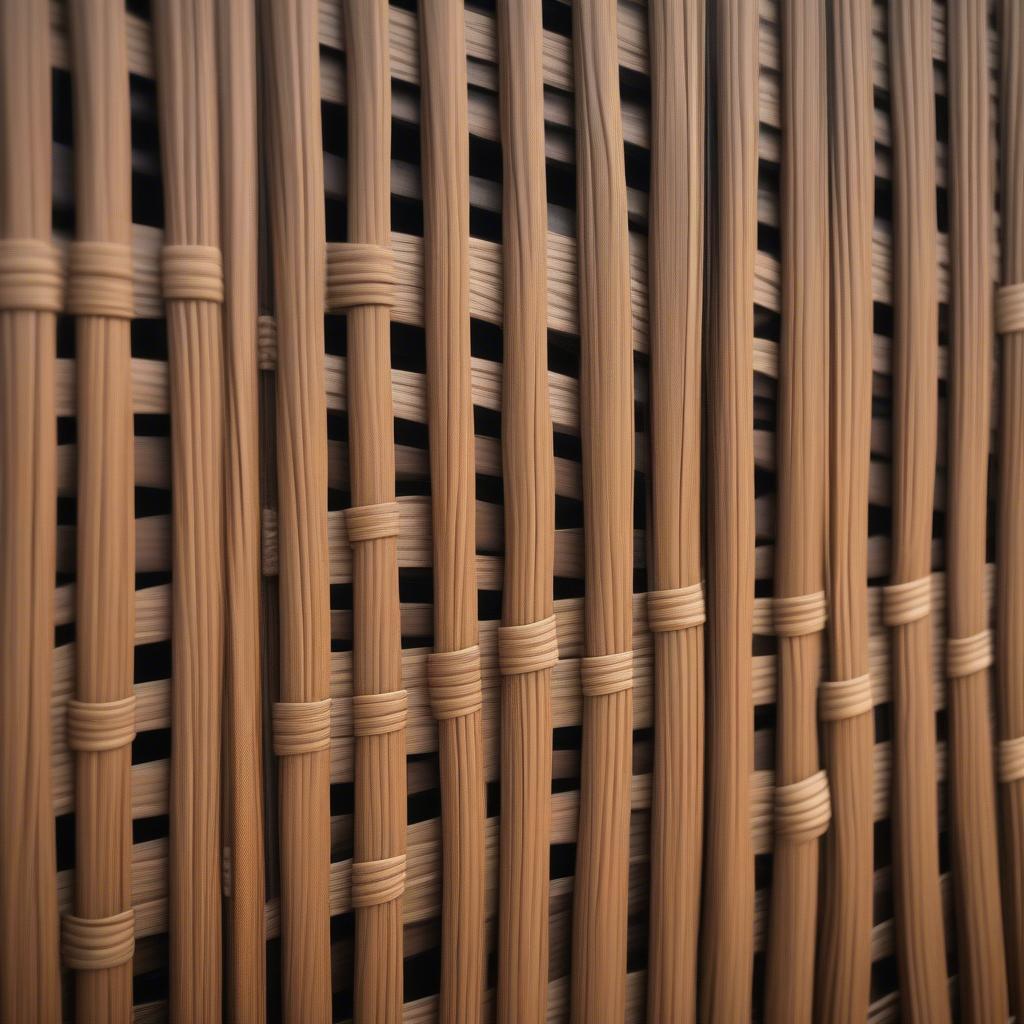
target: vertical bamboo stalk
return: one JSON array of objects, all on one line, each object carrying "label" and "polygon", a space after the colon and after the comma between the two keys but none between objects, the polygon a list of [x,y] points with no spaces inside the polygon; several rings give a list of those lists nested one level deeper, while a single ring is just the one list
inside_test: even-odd
[{"label": "vertical bamboo stalk", "polygon": [[874,204],[874,164],[871,8],[869,0],[843,0],[833,5],[829,37],[831,61],[831,282],[829,480],[827,584],[830,614],[829,633],[830,680],[819,688],[823,759],[831,787],[832,824],[823,841],[823,882],[815,999],[817,1018],[840,1024],[860,1024],[867,1018],[870,988],[873,867],[872,765],[874,736],[873,704],[868,656],[868,486],[870,465],[873,315],[871,253]]},{"label": "vertical bamboo stalk", "polygon": [[327,455],[323,317],[325,305],[325,228],[317,3],[313,0],[263,1],[269,222],[272,250],[277,332],[276,410],[281,671],[280,700],[273,708],[274,749],[279,756],[283,1003],[286,1022],[321,1024],[331,1019],[329,876],[330,872],[329,741],[330,713],[329,680],[330,622],[327,533]]},{"label": "vertical bamboo stalk", "polygon": [[547,373],[546,185],[544,148],[542,4],[537,0],[502,0],[497,4],[503,168],[504,287],[503,452],[505,515],[505,578],[503,619],[499,634],[499,655],[502,674],[501,755],[501,841],[499,873],[498,1016],[502,1024],[544,1022],[547,1009],[552,715],[550,690],[552,670],[558,659],[553,603],[554,521],[554,461]]},{"label": "vertical bamboo stalk", "polygon": [[0,229],[0,708],[0,832],[4,836],[0,874],[0,1020],[53,1023],[61,1019],[55,846],[50,774],[50,709],[53,661],[56,512],[55,314],[61,308],[60,267],[51,243],[51,104],[48,5],[41,0],[0,0]]},{"label": "vertical bamboo stalk", "polygon": [[260,520],[257,355],[257,319],[258,178],[257,167],[256,28],[253,0],[222,0],[217,5],[217,51],[219,62],[221,173],[221,218],[226,287],[224,308],[226,399],[226,672],[228,711],[225,724],[227,778],[228,1006],[232,1021],[262,1024],[266,1011],[263,826],[262,707],[260,656]]},{"label": "vertical bamboo stalk", "polygon": [[1024,528],[1024,354],[1024,5],[1008,0],[1001,4],[1001,162],[1002,286],[997,293],[996,330],[1002,337],[1000,369],[999,480],[996,551],[997,555],[996,701],[999,742],[997,748],[1003,844],[1003,898],[1011,1011],[1019,1020],[1024,1014],[1024,684]]},{"label": "vertical bamboo stalk", "polygon": [[985,599],[988,459],[991,402],[993,269],[992,264],[992,182],[987,0],[950,0],[947,23],[950,130],[950,174],[952,329],[950,344],[947,533],[947,641],[946,666],[950,754],[950,794],[961,1013],[965,1021],[1007,1020],[1009,1011],[999,883],[992,739],[989,717],[989,688],[993,646]]},{"label": "vertical bamboo stalk", "polygon": [[460,0],[438,0],[420,6],[425,293],[424,298],[433,530],[434,600],[434,649],[428,668],[431,701],[439,732],[442,798],[442,963],[440,1020],[479,1020],[484,976],[484,836],[485,802],[475,560],[475,457],[470,365],[469,304],[469,213],[467,91],[463,6]]},{"label": "vertical bamboo stalk", "polygon": [[828,778],[819,768],[816,698],[822,663],[822,631],[825,625],[824,573],[827,281],[828,160],[827,155],[825,16],[823,0],[787,0],[781,8],[782,109],[783,139],[781,201],[782,281],[782,329],[779,353],[777,442],[777,521],[774,613],[779,665],[775,763],[775,836],[767,958],[765,1013],[767,1022],[810,1022],[813,1004],[814,954],[818,888],[818,838],[827,830],[830,818]]},{"label": "vertical bamboo stalk", "polygon": [[348,512],[348,535],[353,547],[354,691],[353,714],[356,737],[355,853],[353,867],[353,903],[356,914],[355,1016],[360,1021],[400,1022],[403,999],[403,899],[406,840],[405,694],[401,673],[401,633],[397,555],[398,507],[396,502],[389,327],[394,296],[390,233],[390,159],[391,95],[388,42],[388,5],[386,0],[350,0],[345,6],[346,65],[348,89],[348,244],[332,248],[328,271],[328,306],[348,308],[347,355],[350,472],[352,507]]},{"label": "vertical bamboo stalk", "polygon": [[907,1020],[938,1024],[950,1020],[939,878],[935,717],[932,676],[930,602],[931,531],[937,436],[937,345],[935,139],[930,0],[902,0],[889,6],[894,225],[893,252],[894,281],[892,527],[891,584],[883,591],[883,620],[891,627],[894,704],[894,798],[893,802],[895,915],[901,979],[901,1007]]},{"label": "vertical bamboo stalk", "polygon": [[713,1024],[750,1019],[753,958],[754,856],[751,832],[750,788],[753,762],[752,635],[754,587],[753,340],[753,284],[757,231],[758,54],[756,9],[744,0],[724,0],[715,6],[715,149],[717,183],[710,304],[712,341],[708,351],[707,431],[711,440],[709,451],[707,681],[707,797],[701,1000],[703,1017]]},{"label": "vertical bamboo stalk", "polygon": [[[74,916],[64,918],[65,960],[77,961],[76,1006],[78,1019],[128,1023],[132,1018],[132,966],[134,923],[131,894],[131,811],[129,774],[134,723],[134,477],[130,338],[132,305],[130,105],[125,15],[122,0],[76,1],[70,7],[74,100],[76,215],[77,239],[71,251],[68,311],[78,315],[76,361],[78,391],[77,628],[78,679],[75,699],[68,705],[68,745],[76,750],[76,855]],[[81,937],[106,929],[101,957],[83,956]]]},{"label": "vertical bamboo stalk", "polygon": [[704,240],[705,12],[702,0],[652,0],[649,8],[652,116],[648,275],[650,308],[652,531],[653,560],[647,622],[654,635],[654,788],[652,796],[650,921],[647,1016],[650,1023],[696,1019],[696,965],[703,833],[704,757],[704,601],[701,558],[701,362]]},{"label": "vertical bamboo stalk", "polygon": [[616,0],[581,0],[573,6],[573,51],[576,98],[577,219],[580,341],[580,401],[585,541],[585,633],[581,677],[584,701],[579,824],[573,918],[572,985],[573,1021],[622,1021],[625,1010],[633,699],[632,634],[634,395],[626,186],[618,77]]},{"label": "vertical bamboo stalk", "polygon": [[214,10],[212,0],[161,0],[154,6],[154,29],[165,202],[165,244],[162,256],[163,292],[166,304],[170,377],[173,522],[171,832],[170,926],[171,1014],[178,1021],[218,1021],[221,1011],[220,727],[224,649],[223,441],[222,266],[220,247]]}]

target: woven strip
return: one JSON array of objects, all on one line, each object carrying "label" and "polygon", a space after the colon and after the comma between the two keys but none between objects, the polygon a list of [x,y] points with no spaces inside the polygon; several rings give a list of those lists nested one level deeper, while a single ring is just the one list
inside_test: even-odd
[{"label": "woven strip", "polygon": [[999,287],[996,292],[995,309],[995,324],[997,333],[1004,334],[1020,331],[1024,331],[1024,282]]},{"label": "woven strip", "polygon": [[597,697],[609,695],[633,688],[633,651],[626,651],[597,656],[583,657],[580,662],[581,686],[584,697]]},{"label": "woven strip", "polygon": [[997,777],[1000,783],[1011,783],[1024,779],[1024,735],[1014,738],[1000,741],[997,745]]},{"label": "woven strip", "polygon": [[60,312],[63,300],[63,279],[59,251],[52,244],[36,239],[0,239],[0,310],[15,310]]},{"label": "woven strip", "polygon": [[931,611],[931,576],[925,576],[918,579],[901,583],[888,585],[882,588],[882,617],[884,625],[891,627],[902,625],[925,618]]},{"label": "woven strip", "polygon": [[873,699],[870,673],[846,680],[824,682],[820,685],[818,694],[819,708],[819,718],[823,721],[837,721],[856,717],[873,711]]},{"label": "woven strip", "polygon": [[406,854],[402,854],[389,858],[371,861],[353,862],[351,873],[351,904],[353,908],[364,908],[387,903],[401,896],[405,890],[406,878]]},{"label": "woven strip", "polygon": [[547,618],[530,623],[502,626],[498,630],[499,664],[501,673],[506,676],[523,675],[552,669],[557,663],[559,656],[557,638],[556,616],[552,615]]},{"label": "woven strip", "polygon": [[398,502],[391,502],[371,505],[352,507],[346,510],[345,517],[349,543],[352,544],[397,536],[400,528],[400,508]]},{"label": "woven strip", "polygon": [[131,960],[134,954],[135,942],[135,909],[129,909],[121,913],[103,918],[85,918],[67,915],[63,918],[63,960],[66,967],[75,970],[99,970],[117,967]]},{"label": "woven strip", "polygon": [[131,319],[133,315],[133,278],[132,247],[126,244],[96,241],[75,241],[70,246],[69,252],[66,306],[68,314]]},{"label": "woven strip", "polygon": [[389,733],[399,731],[405,727],[407,715],[407,691],[403,689],[389,692],[366,694],[355,694],[352,699],[353,732],[355,736],[383,735]]},{"label": "woven strip", "polygon": [[287,703],[281,702],[275,703],[272,708],[274,753],[280,756],[306,754],[329,748],[330,740],[331,698],[319,701]]},{"label": "woven strip", "polygon": [[947,677],[953,679],[968,676],[992,666],[994,660],[993,635],[991,630],[986,630],[970,636],[959,638],[948,638],[946,648],[946,669]]},{"label": "woven strip", "polygon": [[327,309],[336,310],[361,306],[394,306],[396,279],[393,256],[390,248],[368,243],[340,243],[329,246],[327,256]]},{"label": "woven strip", "polygon": [[777,787],[775,791],[775,833],[777,838],[792,842],[806,842],[820,837],[828,828],[831,818],[830,790],[826,771],[823,769],[808,777],[795,783]]},{"label": "woven strip", "polygon": [[89,702],[72,699],[68,701],[66,722],[68,747],[73,750],[98,752],[118,749],[130,745],[136,735],[135,720],[136,698],[134,694],[122,699],[106,702]]},{"label": "woven strip", "polygon": [[651,632],[662,632],[686,630],[703,624],[706,620],[704,585],[702,581],[687,586],[674,589],[649,592],[647,596],[647,608],[648,626]]},{"label": "woven strip", "polygon": [[775,634],[784,637],[795,637],[812,634],[823,630],[827,620],[826,597],[823,591],[810,594],[778,597],[773,599],[772,606]]},{"label": "woven strip", "polygon": [[277,362],[277,336],[276,321],[274,317],[269,315],[262,315],[257,318],[257,366],[260,371],[275,371]]},{"label": "woven strip", "polygon": [[434,652],[428,655],[427,668],[430,701],[434,718],[441,720],[470,715],[482,709],[480,647],[475,645],[458,651]]},{"label": "woven strip", "polygon": [[167,245],[162,248],[161,261],[163,293],[165,299],[171,299],[222,302],[224,295],[223,263],[220,248],[200,245]]}]

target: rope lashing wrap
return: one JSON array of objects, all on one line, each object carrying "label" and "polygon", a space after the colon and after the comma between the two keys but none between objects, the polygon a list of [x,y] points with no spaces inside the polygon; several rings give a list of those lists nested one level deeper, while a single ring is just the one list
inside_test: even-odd
[{"label": "rope lashing wrap", "polygon": [[478,644],[458,651],[432,652],[428,657],[427,666],[428,684],[431,706],[434,717],[439,720],[468,716],[482,709],[480,650]]},{"label": "rope lashing wrap", "polygon": [[76,241],[71,243],[69,250],[66,308],[68,313],[75,315],[131,319],[133,315],[133,271],[131,246],[121,243],[94,241]]},{"label": "rope lashing wrap", "polygon": [[703,624],[706,620],[704,585],[702,581],[686,586],[673,589],[649,592],[647,596],[647,605],[648,627],[652,632],[665,632],[686,630]]},{"label": "rope lashing wrap", "polygon": [[821,683],[818,694],[819,718],[823,721],[838,721],[852,718],[873,711],[873,700],[870,674],[865,674],[851,679]]},{"label": "rope lashing wrap", "polygon": [[13,311],[60,312],[62,308],[64,285],[60,253],[52,244],[36,239],[9,239],[0,239],[0,311]]},{"label": "rope lashing wrap", "polygon": [[996,292],[995,305],[995,328],[997,333],[1004,334],[1024,331],[1024,283],[1016,283],[999,287]]},{"label": "rope lashing wrap", "polygon": [[400,854],[393,857],[373,861],[353,862],[351,873],[351,904],[353,908],[365,908],[387,903],[401,896],[405,890],[406,876],[406,854]]},{"label": "rope lashing wrap", "polygon": [[136,698],[134,694],[120,700],[101,702],[82,701],[74,698],[68,701],[66,722],[68,747],[73,750],[95,752],[114,750],[130,745],[136,734],[135,722]]},{"label": "rope lashing wrap", "polygon": [[822,590],[811,594],[775,597],[772,602],[772,609],[775,634],[781,637],[797,637],[817,633],[824,629],[827,620],[826,597]]},{"label": "rope lashing wrap", "polygon": [[224,298],[224,280],[221,250],[210,245],[164,245],[161,255],[161,262],[163,293],[165,299],[203,301],[222,303]]},{"label": "rope lashing wrap", "polygon": [[558,648],[555,615],[527,624],[500,626],[498,632],[499,666],[503,676],[525,675],[554,668],[558,661]]},{"label": "rope lashing wrap", "polygon": [[407,715],[408,695],[405,689],[387,692],[353,695],[352,702],[353,733],[356,737],[382,735],[402,730],[405,726]]},{"label": "rope lashing wrap", "polygon": [[69,915],[64,916],[62,923],[62,939],[63,961],[68,968],[75,970],[102,970],[119,966],[131,960],[134,954],[135,942],[135,909],[129,909],[121,913],[103,918],[86,918]]},{"label": "rope lashing wrap", "polygon": [[301,702],[278,702],[272,706],[273,745],[275,754],[282,756],[306,754],[328,749],[330,742],[331,698],[319,701]]},{"label": "rope lashing wrap", "polygon": [[993,664],[994,656],[993,634],[991,630],[985,630],[973,635],[960,638],[948,638],[946,648],[946,672],[948,677],[952,679],[965,677],[988,668]]},{"label": "rope lashing wrap", "polygon": [[389,247],[368,243],[335,243],[328,247],[327,257],[326,301],[328,310],[340,310],[363,306],[377,306],[394,307],[395,301],[396,279],[393,254]]},{"label": "rope lashing wrap", "polygon": [[997,745],[997,777],[1000,783],[1006,784],[1024,779],[1024,736],[1000,741]]},{"label": "rope lashing wrap", "polygon": [[831,820],[830,790],[826,771],[823,769],[797,782],[777,787],[775,791],[775,838],[791,842],[806,842],[817,838],[825,833]]},{"label": "rope lashing wrap", "polygon": [[583,695],[590,698],[605,696],[631,689],[633,685],[633,651],[626,651],[594,656],[588,656],[581,659],[580,664],[581,683]]},{"label": "rope lashing wrap", "polygon": [[930,575],[913,580],[884,586],[882,590],[882,619],[885,626],[894,627],[907,624],[924,618],[931,612],[931,589],[932,583]]},{"label": "rope lashing wrap", "polygon": [[350,545],[399,535],[400,525],[400,507],[397,501],[378,504],[352,507],[345,511],[345,521]]}]

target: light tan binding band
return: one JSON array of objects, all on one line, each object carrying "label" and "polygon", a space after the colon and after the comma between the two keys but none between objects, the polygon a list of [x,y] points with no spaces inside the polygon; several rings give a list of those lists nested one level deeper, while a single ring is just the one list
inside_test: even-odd
[{"label": "light tan binding band", "polygon": [[270,315],[260,315],[257,319],[257,364],[259,370],[272,372],[276,369],[277,361],[277,326],[276,319]]},{"label": "light tan binding band", "polygon": [[813,634],[824,629],[827,619],[826,597],[823,590],[812,594],[774,597],[772,607],[775,635],[785,637],[795,637]]},{"label": "light tan binding band", "polygon": [[633,685],[633,651],[626,651],[582,658],[580,662],[581,686],[584,697],[600,697],[631,689]]},{"label": "light tan binding band", "polygon": [[647,605],[648,627],[651,632],[665,632],[686,630],[703,624],[706,620],[704,585],[702,581],[679,588],[648,592]]},{"label": "light tan binding band", "polygon": [[0,239],[0,310],[27,310],[45,312],[58,312],[62,309],[63,291],[63,278],[59,252],[53,245],[38,239]]},{"label": "light tan binding band", "polygon": [[830,790],[826,771],[823,769],[810,776],[792,784],[777,787],[775,791],[775,838],[793,842],[804,842],[818,838],[827,831],[831,818]]},{"label": "light tan binding band", "polygon": [[401,896],[405,889],[406,877],[406,854],[402,854],[384,859],[352,863],[351,884],[351,904],[353,908],[363,908],[387,903]]},{"label": "light tan binding band", "polygon": [[948,637],[946,655],[946,677],[953,679],[968,676],[992,666],[994,659],[993,635],[991,630],[985,630],[971,636],[959,638]]},{"label": "light tan binding band", "polygon": [[224,294],[223,264],[221,250],[217,247],[195,244],[164,245],[161,255],[162,283],[164,299],[223,302]]},{"label": "light tan binding band", "polygon": [[130,245],[106,241],[76,241],[71,243],[69,251],[66,310],[69,314],[131,319],[133,315],[133,285],[132,249]]},{"label": "light tan binding band", "polygon": [[74,698],[68,700],[66,724],[68,747],[73,750],[98,752],[118,749],[131,744],[136,734],[135,723],[136,698],[134,694],[122,699],[105,702],[82,701]]},{"label": "light tan binding band", "polygon": [[299,702],[278,702],[272,706],[274,752],[279,756],[306,754],[329,748],[330,740],[331,698],[319,701]]},{"label": "light tan binding band", "polygon": [[995,307],[995,324],[997,333],[1002,334],[1024,331],[1024,282],[999,287],[996,292]]},{"label": "light tan binding band", "polygon": [[379,693],[355,694],[352,699],[352,710],[353,732],[355,736],[382,735],[400,730],[405,727],[407,714],[407,691],[403,689]]},{"label": "light tan binding band", "polygon": [[480,650],[478,644],[461,650],[445,652],[433,652],[429,655],[427,664],[430,701],[434,717],[440,720],[470,715],[482,709]]},{"label": "light tan binding band", "polygon": [[1024,735],[1011,739],[1000,741],[997,745],[997,777],[1000,783],[1011,783],[1024,779]]},{"label": "light tan binding band", "polygon": [[397,501],[377,504],[352,507],[345,511],[345,520],[350,544],[370,541],[399,535],[400,525],[400,507]]},{"label": "light tan binding band", "polygon": [[853,718],[873,710],[873,699],[870,673],[846,680],[824,682],[820,684],[818,698],[819,718],[823,721],[836,721]]},{"label": "light tan binding band", "polygon": [[101,970],[119,966],[131,960],[134,954],[135,942],[135,909],[129,909],[121,913],[103,918],[85,918],[69,915],[63,917],[63,961],[65,966],[73,970]]},{"label": "light tan binding band", "polygon": [[328,310],[338,310],[361,306],[394,306],[396,281],[392,251],[389,247],[368,243],[335,243],[328,247],[326,297]]},{"label": "light tan binding band", "polygon": [[924,576],[915,580],[884,586],[882,590],[882,618],[885,626],[894,627],[910,623],[926,617],[931,612],[931,590],[932,582],[930,576]]},{"label": "light tan binding band", "polygon": [[559,662],[555,614],[544,619],[524,624],[500,626],[498,631],[499,663],[501,674],[506,676],[521,675],[538,672],[553,668]]}]

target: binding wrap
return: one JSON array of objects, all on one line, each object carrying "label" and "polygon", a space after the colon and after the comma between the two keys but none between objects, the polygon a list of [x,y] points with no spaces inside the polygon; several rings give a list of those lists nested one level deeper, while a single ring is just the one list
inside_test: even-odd
[{"label": "binding wrap", "polygon": [[59,251],[51,244],[39,239],[26,238],[22,239],[0,239],[0,311],[19,310],[57,313],[61,310],[63,297],[63,278]]},{"label": "binding wrap", "polygon": [[704,624],[706,620],[706,612],[703,580],[693,584],[679,588],[648,592],[647,599],[648,628],[653,632],[683,631]]},{"label": "binding wrap", "polygon": [[272,712],[274,753],[280,756],[302,755],[328,749],[330,745],[331,698],[319,701],[297,702],[278,702],[273,705]]},{"label": "binding wrap", "polygon": [[914,580],[887,585],[882,590],[882,620],[887,627],[897,627],[925,618],[931,612],[931,576],[925,576]]},{"label": "binding wrap", "polygon": [[864,674],[855,678],[844,680],[823,682],[819,688],[818,700],[819,718],[823,721],[833,722],[853,718],[872,711],[874,707],[870,674]]},{"label": "binding wrap", "polygon": [[405,729],[407,714],[407,690],[401,690],[367,694],[355,694],[352,699],[353,734],[358,737],[381,735]]},{"label": "binding wrap", "polygon": [[130,245],[103,241],[76,241],[71,243],[69,250],[66,310],[71,315],[92,316],[131,319],[133,315],[133,279],[132,250]]},{"label": "binding wrap", "polygon": [[161,266],[164,298],[170,300],[186,300],[222,303],[224,298],[224,284],[223,263],[220,249],[213,246],[194,244],[164,245],[161,254]]},{"label": "binding wrap", "polygon": [[362,306],[394,306],[396,281],[393,256],[390,248],[377,244],[348,242],[332,244],[328,247],[326,292],[327,308],[333,311]]},{"label": "binding wrap", "polygon": [[997,744],[997,777],[1000,783],[1007,784],[1024,779],[1024,736],[1014,738],[1001,741]]},{"label": "binding wrap", "polygon": [[461,650],[445,652],[433,652],[428,656],[427,671],[431,706],[435,719],[442,720],[471,715],[482,709],[480,650],[478,644]]},{"label": "binding wrap", "polygon": [[1024,283],[1018,283],[1000,286],[996,291],[995,306],[995,329],[998,334],[1009,334],[1024,330]]},{"label": "binding wrap", "polygon": [[63,919],[62,951],[64,965],[73,970],[102,970],[117,967],[133,959],[135,944],[135,909],[129,909],[121,913],[101,918],[85,918],[66,914]]},{"label": "binding wrap", "polygon": [[633,651],[625,651],[602,655],[583,657],[580,662],[581,683],[583,695],[588,698],[601,697],[632,689],[633,685]]},{"label": "binding wrap", "polygon": [[947,640],[946,657],[946,673],[948,678],[953,679],[969,676],[988,668],[993,664],[994,656],[993,634],[991,630],[985,630],[970,636],[958,638],[951,637]]},{"label": "binding wrap", "polygon": [[351,507],[345,511],[345,519],[350,544],[361,543],[398,536],[400,526],[400,508],[398,502],[388,502],[370,505]]},{"label": "binding wrap", "polygon": [[791,842],[806,842],[819,838],[827,831],[831,818],[830,790],[826,771],[822,769],[812,775],[792,784],[777,787],[775,791],[775,838]]},{"label": "binding wrap", "polygon": [[778,637],[796,637],[814,634],[823,630],[827,621],[826,598],[823,590],[812,594],[775,597],[772,603],[775,633]]},{"label": "binding wrap", "polygon": [[559,661],[555,614],[544,619],[525,624],[500,626],[498,630],[499,666],[501,674],[505,676],[526,675],[554,668]]},{"label": "binding wrap", "polygon": [[67,737],[69,749],[79,751],[101,752],[118,749],[130,745],[136,735],[135,720],[136,698],[134,694],[120,700],[97,702],[69,699],[67,710]]},{"label": "binding wrap", "polygon": [[401,854],[396,856],[379,860],[356,862],[352,864],[351,886],[351,903],[353,908],[362,908],[384,904],[396,899],[402,895],[405,889],[406,877],[406,854]]}]

